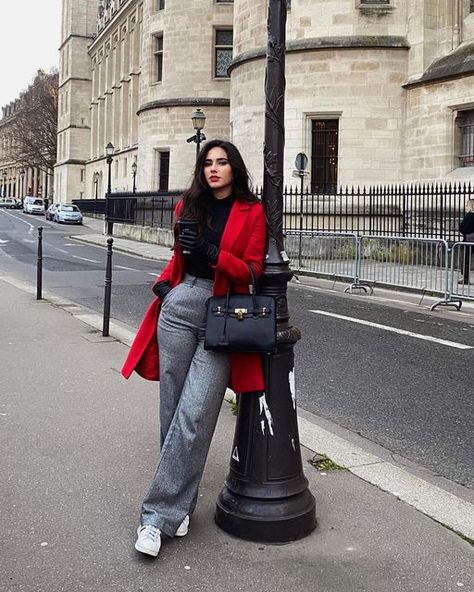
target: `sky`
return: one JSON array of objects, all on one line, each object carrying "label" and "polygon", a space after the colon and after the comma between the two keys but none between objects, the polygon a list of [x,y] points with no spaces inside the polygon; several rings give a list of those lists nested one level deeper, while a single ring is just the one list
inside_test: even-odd
[{"label": "sky", "polygon": [[0,85],[0,107],[4,106],[19,96],[20,92],[25,90],[32,81],[38,69],[49,71],[52,67],[59,67],[59,53],[61,21],[61,10],[62,0],[2,0],[1,14],[0,53],[0,68],[2,75],[2,81]]}]

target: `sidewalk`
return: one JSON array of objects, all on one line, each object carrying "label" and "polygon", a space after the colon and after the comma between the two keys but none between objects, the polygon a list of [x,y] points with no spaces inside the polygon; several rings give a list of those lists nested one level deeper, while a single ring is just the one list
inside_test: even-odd
[{"label": "sidewalk", "polygon": [[278,590],[336,592],[442,592],[473,589],[473,547],[456,534],[406,504],[344,470],[320,473],[307,462],[314,452],[302,447],[305,471],[317,504],[318,527],[311,536],[289,545],[274,546],[241,541],[222,532],[213,522],[215,502],[228,469],[235,419],[228,404],[224,402],[201,488],[199,503],[187,537],[166,543],[156,561],[143,558],[133,550],[140,504],[154,470],[158,454],[158,385],[133,377],[128,383],[118,374],[127,348],[113,339],[106,339],[68,312],[47,302],[38,302],[0,277],[0,299],[2,375],[0,410],[2,449],[2,565],[0,569],[1,590],[32,592],[121,592],[165,590],[201,592],[245,591],[274,592]]}]

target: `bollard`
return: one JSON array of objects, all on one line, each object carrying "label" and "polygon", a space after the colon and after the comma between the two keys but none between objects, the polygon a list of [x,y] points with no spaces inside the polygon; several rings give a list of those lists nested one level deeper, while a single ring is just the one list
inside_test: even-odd
[{"label": "bollard", "polygon": [[109,337],[109,327],[110,313],[111,297],[112,275],[112,251],[113,239],[109,238],[107,241],[107,255],[106,272],[105,283],[104,306],[103,325],[103,329],[102,333],[104,337]]},{"label": "bollard", "polygon": [[42,239],[43,227],[39,226],[38,229],[38,238],[37,261],[37,294],[36,299],[41,301],[42,297],[42,261],[43,257],[42,250]]}]

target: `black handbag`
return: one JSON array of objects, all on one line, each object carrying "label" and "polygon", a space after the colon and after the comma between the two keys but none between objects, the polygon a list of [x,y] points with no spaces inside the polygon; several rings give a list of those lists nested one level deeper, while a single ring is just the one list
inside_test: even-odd
[{"label": "black handbag", "polygon": [[225,296],[212,296],[207,300],[206,323],[204,349],[218,352],[273,353],[277,350],[275,298],[257,294],[257,287],[255,274],[253,268],[249,265],[252,281],[248,294],[230,294],[229,290]]}]

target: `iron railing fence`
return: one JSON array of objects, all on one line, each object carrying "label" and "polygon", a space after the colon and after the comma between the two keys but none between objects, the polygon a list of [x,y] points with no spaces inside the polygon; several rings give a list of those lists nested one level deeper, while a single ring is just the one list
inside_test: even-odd
[{"label": "iron railing fence", "polygon": [[120,193],[116,192],[111,194],[109,198],[109,221],[114,222],[143,226],[171,229],[173,224],[173,217],[174,209],[182,194],[182,191],[175,191],[171,192],[160,191],[158,192],[142,192],[130,193],[126,192]]},{"label": "iron railing fence", "polygon": [[[322,232],[341,232],[368,235],[433,238],[455,242],[460,239],[458,226],[465,213],[466,202],[474,197],[474,187],[469,183],[448,184],[398,185],[367,187],[340,188],[333,194],[318,194],[292,187],[285,188],[283,196],[283,231]],[[171,228],[174,208],[183,191],[166,192],[113,192],[109,198],[109,221],[153,227]],[[105,214],[105,199],[97,200],[73,200],[85,213],[96,212],[99,205]],[[262,197],[262,188],[256,190],[257,196]]]},{"label": "iron railing fence", "polygon": [[[318,194],[292,187],[283,189],[283,226],[285,231],[311,231],[355,233],[361,235],[404,236],[427,238],[436,238],[453,242],[460,239],[458,226],[465,213],[466,202],[474,197],[474,187],[469,184],[454,183],[450,184],[393,185],[366,187],[341,187],[333,194]],[[257,195],[262,196],[262,188],[257,188]]]},{"label": "iron railing fence", "polygon": [[[145,226],[172,229],[174,209],[183,191],[159,192],[112,192],[108,200],[109,204],[108,218],[110,222],[114,222],[140,226]],[[73,200],[83,213],[91,215],[100,214],[105,216],[107,208],[107,199],[103,198],[98,200],[92,199]]]},{"label": "iron railing fence", "polygon": [[105,199],[77,199],[72,201],[72,203],[78,206],[82,213],[91,216],[103,216],[105,213],[105,206],[106,204]]}]

